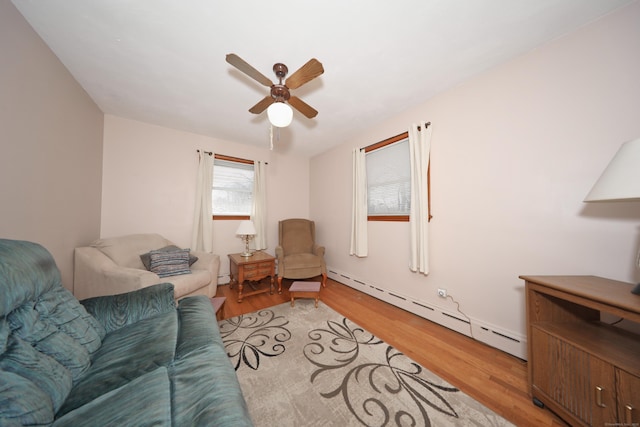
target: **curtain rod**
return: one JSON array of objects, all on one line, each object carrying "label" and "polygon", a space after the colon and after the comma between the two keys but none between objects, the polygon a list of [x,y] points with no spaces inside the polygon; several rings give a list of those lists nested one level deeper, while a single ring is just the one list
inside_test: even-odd
[{"label": "curtain rod", "polygon": [[[408,137],[408,131],[402,133],[379,142],[370,145],[365,147],[360,148],[360,151],[371,151],[374,149],[380,148],[382,147],[398,141],[407,137]],[[431,122],[425,122],[425,129],[431,125]],[[418,126],[418,131],[421,131],[421,125]]]},{"label": "curtain rod", "polygon": [[[254,162],[256,161],[239,158],[228,156],[221,156],[216,158],[218,158],[218,159],[222,158],[224,160],[237,161],[243,163],[252,164],[256,163]],[[202,152],[211,156],[215,153],[212,152],[203,150]],[[202,151],[198,149],[196,150],[199,154]],[[266,165],[270,164],[268,162],[264,162],[265,166]]]}]

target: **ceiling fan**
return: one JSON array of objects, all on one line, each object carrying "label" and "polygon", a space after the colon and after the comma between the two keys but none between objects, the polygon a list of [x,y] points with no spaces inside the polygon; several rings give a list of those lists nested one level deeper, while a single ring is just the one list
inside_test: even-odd
[{"label": "ceiling fan", "polygon": [[296,109],[308,118],[314,118],[319,112],[313,108],[299,98],[290,94],[290,89],[296,89],[324,73],[323,65],[314,57],[288,77],[283,84],[283,80],[287,76],[288,68],[283,63],[276,63],[273,67],[273,71],[278,79],[278,83],[274,83],[268,78],[235,54],[227,54],[226,61],[248,76],[265,86],[270,87],[270,93],[248,110],[254,114],[261,114],[266,108],[271,124],[277,127],[286,127],[291,123],[293,112],[289,105]]}]

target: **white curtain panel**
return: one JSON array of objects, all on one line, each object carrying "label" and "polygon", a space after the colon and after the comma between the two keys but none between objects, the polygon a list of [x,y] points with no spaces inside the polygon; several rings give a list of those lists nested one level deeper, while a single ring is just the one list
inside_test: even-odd
[{"label": "white curtain panel", "polygon": [[196,193],[194,215],[191,249],[201,251],[212,253],[213,249],[213,232],[212,209],[212,197],[213,175],[214,155],[199,149],[199,161],[196,184]]},{"label": "white curtain panel", "polygon": [[254,176],[253,199],[252,213],[251,218],[254,223],[256,234],[254,240],[255,250],[262,250],[267,249],[267,242],[266,233],[267,229],[266,224],[267,217],[266,206],[266,163],[261,161],[256,161],[254,164]]},{"label": "white curtain panel", "polygon": [[410,263],[409,267],[411,271],[425,274],[429,274],[429,258],[428,235],[429,216],[428,205],[428,170],[430,158],[430,149],[432,126],[428,125],[424,121],[419,124],[421,130],[418,130],[418,125],[412,124],[409,129],[409,148],[411,171],[411,189],[410,226]]},{"label": "white curtain panel", "polygon": [[352,203],[352,217],[351,232],[350,255],[354,255],[360,257],[366,257],[368,254],[367,213],[367,188],[365,151],[360,149],[354,149],[352,156],[353,169],[352,184],[353,196]]}]

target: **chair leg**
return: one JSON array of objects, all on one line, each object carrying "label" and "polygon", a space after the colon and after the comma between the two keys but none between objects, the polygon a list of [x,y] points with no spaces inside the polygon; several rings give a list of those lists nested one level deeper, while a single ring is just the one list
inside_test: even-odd
[{"label": "chair leg", "polygon": [[278,277],[277,279],[278,283],[278,294],[282,294],[282,281],[283,277],[279,276]]},{"label": "chair leg", "polygon": [[324,273],[322,275],[322,286],[326,288],[327,275],[328,274]]}]

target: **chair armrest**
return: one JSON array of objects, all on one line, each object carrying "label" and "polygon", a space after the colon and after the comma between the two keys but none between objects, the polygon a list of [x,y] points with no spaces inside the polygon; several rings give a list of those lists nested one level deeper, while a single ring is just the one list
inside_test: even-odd
[{"label": "chair armrest", "polygon": [[315,245],[315,243],[312,250],[315,255],[319,256],[324,257],[325,251],[325,246]]},{"label": "chair armrest", "polygon": [[140,289],[161,282],[159,276],[149,271],[140,269],[122,267],[117,265],[107,256],[97,249],[92,247],[80,247],[75,249],[74,256],[74,296],[80,300],[98,296],[118,294]]},{"label": "chair armrest", "polygon": [[96,297],[80,301],[87,311],[100,322],[108,333],[137,322],[160,314],[175,310],[174,287],[172,283],[161,283],[134,291],[121,294]]},{"label": "chair armrest", "polygon": [[284,258],[284,250],[282,246],[277,246],[275,249],[276,258],[280,261],[281,260]]}]

